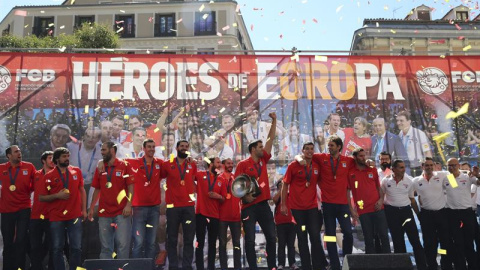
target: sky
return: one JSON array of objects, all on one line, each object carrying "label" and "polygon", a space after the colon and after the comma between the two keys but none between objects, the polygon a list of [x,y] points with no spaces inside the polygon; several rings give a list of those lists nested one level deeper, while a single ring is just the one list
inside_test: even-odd
[{"label": "sky", "polygon": [[[424,4],[432,8],[432,19],[438,19],[442,17],[452,8],[462,4],[470,7],[471,19],[479,14],[478,0],[386,0],[380,1],[372,0],[251,0],[237,0],[242,15],[249,32],[254,48],[260,50],[289,50],[295,47],[300,50],[335,50],[348,51],[351,45],[352,37],[355,30],[362,27],[364,18],[373,18],[402,19],[415,7]],[[32,5],[56,5],[61,4],[63,0],[15,0],[0,0],[0,18],[3,19],[13,6]]]}]

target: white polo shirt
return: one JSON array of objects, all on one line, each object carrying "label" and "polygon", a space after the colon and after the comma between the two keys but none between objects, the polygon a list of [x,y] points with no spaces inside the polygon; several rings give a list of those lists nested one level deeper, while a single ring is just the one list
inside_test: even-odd
[{"label": "white polo shirt", "polygon": [[468,175],[461,173],[456,179],[458,186],[459,187],[453,188],[449,182],[447,176],[444,177],[444,183],[446,187],[447,202],[446,207],[452,209],[467,209],[472,207],[471,190],[471,185],[476,184],[477,178],[475,177],[470,178]]},{"label": "white polo shirt", "polygon": [[410,163],[410,167],[421,167],[421,162],[424,158],[424,152],[430,151],[430,144],[426,135],[423,131],[413,127],[410,127],[408,132],[404,136],[403,131],[400,131],[399,136],[406,150]]},{"label": "white polo shirt", "polygon": [[393,177],[393,175],[386,177],[382,180],[381,188],[385,195],[384,204],[396,207],[404,207],[412,204],[411,203],[410,198],[414,198],[414,186],[411,178],[406,174],[405,174],[402,180],[397,183],[396,182]]},{"label": "white polo shirt", "polygon": [[446,204],[446,200],[444,180],[448,172],[434,172],[433,175],[429,181],[423,175],[413,178],[414,188],[421,200],[421,208],[423,209],[436,211],[445,208]]}]

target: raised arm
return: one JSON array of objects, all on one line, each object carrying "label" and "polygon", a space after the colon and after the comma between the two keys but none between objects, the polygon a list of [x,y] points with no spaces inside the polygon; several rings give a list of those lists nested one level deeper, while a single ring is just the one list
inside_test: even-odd
[{"label": "raised arm", "polygon": [[268,134],[266,143],[264,149],[268,154],[271,154],[274,138],[275,138],[277,121],[276,114],[277,113],[273,112],[269,114],[269,116],[272,120],[271,126]]}]

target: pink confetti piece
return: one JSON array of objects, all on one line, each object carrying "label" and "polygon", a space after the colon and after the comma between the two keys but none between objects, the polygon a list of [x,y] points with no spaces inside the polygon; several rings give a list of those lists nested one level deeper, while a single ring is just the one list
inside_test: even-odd
[{"label": "pink confetti piece", "polygon": [[151,23],[153,22],[154,18],[153,17],[149,17],[148,21]]},{"label": "pink confetti piece", "polygon": [[254,25],[252,23],[250,27],[251,31],[255,30],[254,29]]},{"label": "pink confetti piece", "polygon": [[245,221],[249,219],[249,216],[247,216],[247,217],[243,219]]},{"label": "pink confetti piece", "polygon": [[27,11],[21,10],[16,10],[14,13],[14,15],[18,16],[22,16],[23,17],[27,16]]},{"label": "pink confetti piece", "polygon": [[455,24],[455,26],[457,30],[461,30],[462,28],[457,24]]},{"label": "pink confetti piece", "polygon": [[265,187],[265,183],[263,181],[260,185],[261,188]]},{"label": "pink confetti piece", "polygon": [[283,39],[283,34],[280,34],[279,38],[282,39]]},{"label": "pink confetti piece", "polygon": [[313,18],[312,20],[314,23],[318,23],[317,19]]},{"label": "pink confetti piece", "polygon": [[115,24],[120,24],[125,22],[122,20],[120,21],[115,21]]},{"label": "pink confetti piece", "polygon": [[177,24],[183,21],[183,18],[181,18],[175,22],[177,23]]},{"label": "pink confetti piece", "polygon": [[226,26],[221,29],[224,31],[225,31],[231,28],[230,27],[229,25]]},{"label": "pink confetti piece", "polygon": [[70,140],[71,138],[72,142],[77,143],[78,141],[78,139],[74,138],[76,137],[70,136]]}]

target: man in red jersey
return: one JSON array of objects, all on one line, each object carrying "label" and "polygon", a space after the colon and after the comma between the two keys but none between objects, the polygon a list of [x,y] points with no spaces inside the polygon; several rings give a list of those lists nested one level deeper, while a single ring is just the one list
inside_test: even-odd
[{"label": "man in red jersey", "polygon": [[[145,139],[142,145],[145,156],[134,159],[126,159],[125,161],[129,162],[132,167],[134,178],[134,187],[135,193],[132,200],[133,212],[133,225],[132,225],[134,241],[133,245],[132,258],[154,258],[156,253],[155,240],[157,228],[159,223],[161,196],[160,185],[161,175],[163,171],[164,161],[155,157],[156,148],[154,139]],[[142,253],[142,246],[144,251]]]},{"label": "man in red jersey", "polygon": [[49,262],[49,268],[53,268],[53,264],[52,255],[49,251],[51,242],[50,238],[50,224],[47,209],[47,203],[39,201],[39,194],[45,188],[45,180],[43,177],[46,173],[53,169],[55,166],[52,160],[53,156],[53,151],[45,151],[40,158],[43,165],[42,169],[36,171],[33,183],[34,197],[30,219],[29,233],[30,235],[30,248],[31,270],[39,270],[43,269],[42,263],[44,258],[48,254],[50,255]]},{"label": "man in red jersey", "polygon": [[[347,195],[348,173],[350,169],[354,166],[353,158],[340,155],[343,146],[343,142],[341,138],[335,135],[331,135],[327,140],[329,153],[314,154],[312,160],[319,165],[321,178],[319,183],[321,191],[322,204],[325,226],[325,236],[336,237],[336,220],[339,223],[343,234],[343,255],[352,254],[353,244],[353,238],[351,225],[349,205]],[[341,270],[336,241],[330,241],[326,243],[332,270]],[[297,161],[303,159],[299,156],[297,156]]]},{"label": "man in red jersey", "polygon": [[[112,259],[114,250],[114,243],[116,243],[117,259],[129,259],[132,222],[132,206],[131,199],[133,195],[134,188],[133,183],[133,176],[128,163],[116,158],[117,146],[112,142],[108,141],[103,143],[101,147],[101,152],[105,168],[105,173],[100,173],[98,169],[95,172],[92,185],[95,189],[93,195],[88,216],[89,220],[93,220],[95,206],[100,196],[99,207],[99,225],[101,249],[100,259]],[[124,197],[119,200],[116,198],[119,196]],[[115,227],[110,225],[115,223]],[[125,196],[118,195],[125,194]]]},{"label": "man in red jersey", "polygon": [[164,170],[162,170],[162,179],[167,178],[166,187],[165,198],[167,206],[166,214],[167,218],[167,248],[169,264],[169,269],[178,269],[177,244],[180,223],[182,225],[183,233],[183,258],[182,265],[183,269],[191,270],[193,257],[193,242],[195,234],[195,193],[194,180],[197,170],[196,164],[192,163],[187,160],[189,147],[188,141],[184,140],[179,140],[176,145],[177,157],[165,163]]},{"label": "man in red jersey", "polygon": [[0,201],[1,225],[1,231],[4,245],[3,254],[3,270],[10,270],[25,269],[25,257],[27,248],[28,238],[27,232],[29,225],[31,210],[31,204],[30,195],[32,184],[36,170],[32,163],[22,162],[22,154],[20,148],[16,145],[12,145],[6,149],[6,156],[9,161],[0,165],[0,183],[2,187],[0,191],[1,192]]},{"label": "man in red jersey", "polygon": [[232,189],[231,189],[234,178],[233,177],[233,169],[234,165],[232,159],[226,159],[221,161],[224,167],[224,172],[219,176],[223,182],[221,195],[225,195],[225,200],[220,204],[219,243],[219,253],[221,269],[228,269],[228,263],[226,247],[227,243],[227,229],[230,228],[233,247],[234,270],[238,270],[241,269],[241,252],[240,245],[241,227],[240,204],[240,199],[232,195]]},{"label": "man in red jersey", "polygon": [[[317,197],[317,186],[319,183],[319,177],[320,169],[318,164],[312,161],[315,146],[313,142],[305,142],[302,148],[303,158],[307,164],[304,166],[295,161],[291,162],[288,166],[283,180],[284,184],[282,188],[281,210],[282,214],[287,215],[287,207],[286,202],[288,197],[291,210],[296,222],[295,228],[297,233],[302,269],[308,270],[315,269],[325,269],[328,263],[327,262],[320,237],[321,222],[319,219]],[[310,238],[311,252],[308,248],[308,236]]]},{"label": "man in red jersey", "polygon": [[216,242],[218,237],[219,221],[219,211],[220,203],[224,201],[225,197],[221,195],[223,182],[218,176],[221,165],[221,160],[217,157],[209,157],[206,166],[209,170],[196,173],[197,194],[196,217],[196,231],[197,243],[195,251],[196,265],[198,270],[204,270],[204,265],[203,252],[204,248],[206,229],[208,230],[208,262],[207,269],[211,270],[215,270]]},{"label": "man in red jersey", "polygon": [[374,243],[375,234],[380,239],[381,253],[391,253],[388,232],[388,227],[383,205],[383,197],[380,196],[380,183],[377,170],[366,165],[366,158],[367,154],[363,148],[356,148],[352,153],[355,160],[355,166],[350,169],[348,180],[348,189],[352,192],[354,204],[350,208],[353,219],[359,219],[362,227],[363,234],[365,238],[365,254],[371,254],[376,253]]},{"label": "man in red jersey", "polygon": [[54,267],[55,270],[65,270],[65,265],[63,257],[63,253],[65,242],[65,229],[67,232],[70,249],[69,256],[70,254],[69,266],[71,270],[81,266],[81,256],[82,220],[85,220],[87,216],[86,207],[86,196],[82,174],[81,170],[77,167],[69,166],[70,153],[67,148],[61,147],[56,149],[53,154],[53,161],[56,165],[55,169],[48,172],[44,176],[46,188],[41,191],[39,195],[39,200],[45,202],[49,202],[47,207],[49,212],[51,240],[52,240],[52,252]]},{"label": "man in red jersey", "polygon": [[255,249],[255,228],[256,222],[258,222],[265,236],[266,242],[267,262],[269,270],[276,268],[276,234],[272,211],[270,209],[268,202],[271,198],[267,171],[266,166],[271,157],[271,152],[276,130],[277,119],[275,112],[268,114],[272,121],[266,141],[265,148],[261,140],[255,140],[248,145],[249,152],[251,156],[248,158],[239,162],[235,172],[235,178],[242,174],[246,174],[257,179],[261,192],[259,196],[255,197],[250,194],[245,195],[242,199],[242,206],[241,217],[243,221],[245,236],[245,246],[248,264],[250,269],[257,270],[257,261]]}]

